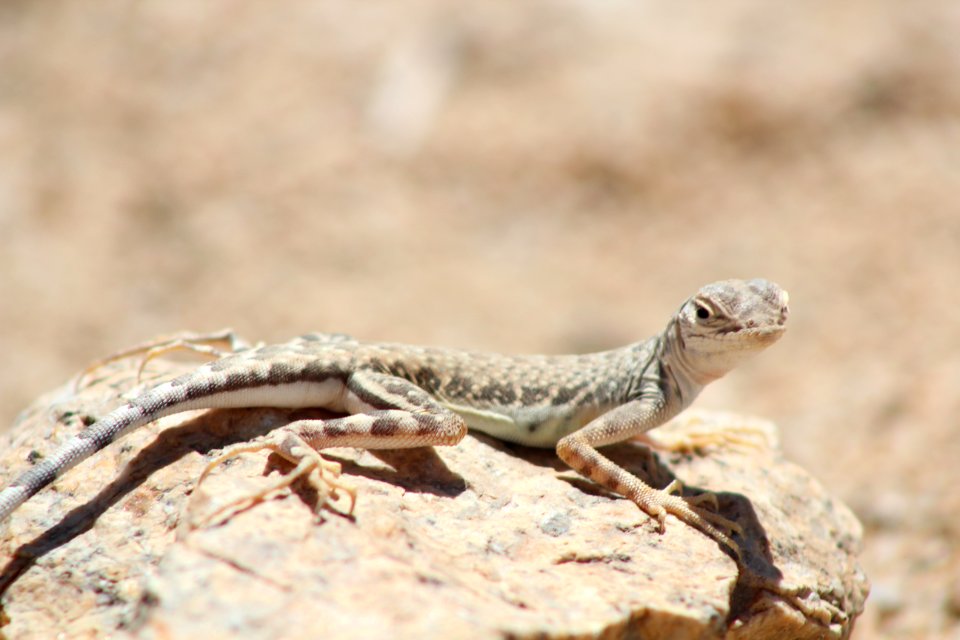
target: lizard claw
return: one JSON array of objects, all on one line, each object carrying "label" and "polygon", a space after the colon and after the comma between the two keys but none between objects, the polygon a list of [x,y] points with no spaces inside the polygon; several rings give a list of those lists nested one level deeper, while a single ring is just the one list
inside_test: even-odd
[{"label": "lizard claw", "polygon": [[714,513],[719,512],[719,502],[715,493],[711,492],[706,492],[686,498],[685,499],[690,506],[696,508],[704,509],[704,503],[706,503],[708,509]]},{"label": "lizard claw", "polygon": [[[342,469],[339,463],[326,460],[314,449],[293,434],[287,434],[281,442],[268,441],[235,447],[212,461],[205,467],[197,481],[194,496],[198,495],[198,489],[209,474],[217,467],[241,454],[268,450],[295,464],[295,468],[269,485],[249,494],[229,501],[197,520],[190,520],[189,529],[197,529],[209,524],[226,511],[235,510],[241,505],[248,508],[265,500],[267,496],[290,486],[302,478],[306,479],[318,492],[317,510],[339,497],[338,490],[342,490],[349,497],[350,505],[347,514],[352,515],[356,502],[357,493],[355,488],[338,480]],[[187,511],[193,511],[192,504]]]},{"label": "lizard claw", "polygon": [[[704,492],[697,495],[689,497],[683,497],[683,500],[688,504],[691,509],[702,512],[709,510],[713,514],[706,518],[715,518],[724,528],[737,533],[742,533],[742,529],[736,523],[718,515],[719,509],[719,502],[715,493],[711,492]],[[682,481],[678,479],[673,479],[666,487],[661,490],[664,494],[675,496],[681,496],[684,488]]]},{"label": "lizard claw", "polygon": [[681,495],[683,490],[683,484],[680,480],[675,478],[664,488],[661,490],[665,493],[669,495]]},{"label": "lizard claw", "polygon": [[700,504],[708,501],[712,506],[717,507],[717,497],[711,493],[706,493],[690,498],[675,495],[683,484],[674,479],[664,490],[647,489],[635,496],[633,500],[643,511],[656,521],[659,533],[665,533],[665,522],[667,514],[673,515],[683,522],[707,533],[718,542],[731,549],[739,560],[741,556],[741,552],[738,544],[731,538],[744,533],[742,527],[737,523],[713,511],[703,508]]}]

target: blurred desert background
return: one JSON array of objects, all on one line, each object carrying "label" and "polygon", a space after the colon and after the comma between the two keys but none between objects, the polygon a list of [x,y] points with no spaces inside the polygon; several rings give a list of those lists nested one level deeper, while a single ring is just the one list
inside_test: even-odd
[{"label": "blurred desert background", "polygon": [[363,338],[514,352],[560,352],[602,349],[647,337],[701,284],[726,277],[767,277],[791,291],[790,332],[776,347],[706,391],[697,405],[765,416],[780,425],[785,452],[851,505],[866,527],[863,563],[874,589],[854,635],[858,638],[960,638],[960,52],[960,4],[949,0],[821,0],[802,3],[539,0],[525,3],[375,2],[4,1],[0,9],[0,425],[8,425],[36,396],[61,384],[91,360],[158,334],[232,327],[251,340],[280,341],[307,331],[342,331]]}]

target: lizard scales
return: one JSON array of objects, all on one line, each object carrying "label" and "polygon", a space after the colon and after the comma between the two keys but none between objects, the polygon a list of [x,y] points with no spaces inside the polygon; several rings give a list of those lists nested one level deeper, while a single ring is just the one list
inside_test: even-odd
[{"label": "lizard scales", "polygon": [[0,521],[63,473],[134,429],[166,415],[193,409],[261,407],[321,407],[350,415],[338,419],[297,421],[277,430],[271,448],[298,465],[316,468],[328,463],[316,452],[330,446],[389,448],[456,444],[469,427],[498,438],[536,447],[556,447],[561,458],[580,473],[630,499],[661,523],[668,512],[736,550],[736,546],[722,529],[737,532],[737,525],[670,491],[651,488],[598,453],[595,448],[626,439],[659,426],[689,405],[705,385],[780,338],[788,315],[786,292],[771,282],[757,279],[720,281],[706,286],[684,303],[658,336],[617,349],[585,355],[514,356],[385,343],[362,343],[340,334],[309,334],[284,344],[242,349],[147,390],[90,426],[18,477],[0,493]]}]

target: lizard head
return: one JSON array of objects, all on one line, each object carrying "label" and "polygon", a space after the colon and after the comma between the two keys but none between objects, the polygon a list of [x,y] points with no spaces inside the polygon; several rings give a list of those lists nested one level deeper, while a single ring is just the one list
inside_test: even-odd
[{"label": "lizard head", "polygon": [[776,284],[762,279],[746,280],[726,280],[706,285],[685,302],[677,314],[672,340],[675,359],[695,383],[703,384],[720,377],[746,359],[777,341],[784,334],[788,311],[788,293]]}]

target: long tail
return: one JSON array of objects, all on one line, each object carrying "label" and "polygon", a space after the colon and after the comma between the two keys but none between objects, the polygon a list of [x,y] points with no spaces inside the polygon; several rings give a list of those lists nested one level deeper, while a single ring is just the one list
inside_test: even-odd
[{"label": "long tail", "polygon": [[325,377],[315,382],[296,381],[285,384],[282,379],[267,385],[270,369],[255,362],[246,369],[238,367],[231,373],[219,372],[213,380],[209,371],[195,379],[196,372],[186,374],[146,391],[125,405],[118,408],[72,438],[52,454],[18,477],[0,493],[0,523],[21,505],[70,469],[120,438],[143,425],[168,415],[192,409],[205,409],[268,406],[293,408],[308,406],[326,406],[324,399],[330,397],[329,379]]},{"label": "long tail", "polygon": [[21,505],[70,469],[123,436],[143,425],[165,416],[187,410],[264,406],[285,407],[324,406],[337,391],[328,384],[332,378],[329,370],[318,371],[316,380],[304,379],[305,363],[293,375],[289,366],[272,368],[257,360],[234,360],[231,367],[224,367],[226,357],[213,365],[208,365],[147,390],[125,405],[118,408],[72,438],[52,454],[18,477],[0,493],[0,523]]},{"label": "long tail", "polygon": [[130,431],[158,417],[138,403],[132,403],[117,409],[72,438],[50,456],[42,460],[18,477],[0,493],[0,521],[4,520],[21,505],[64,473]]},{"label": "long tail", "polygon": [[183,383],[187,375],[178,379],[163,383],[143,393],[125,405],[116,409],[72,438],[52,454],[18,477],[0,492],[0,523],[21,505],[70,469],[118,439],[139,427],[164,416],[189,409],[217,406],[208,399],[191,397],[191,388]]}]

